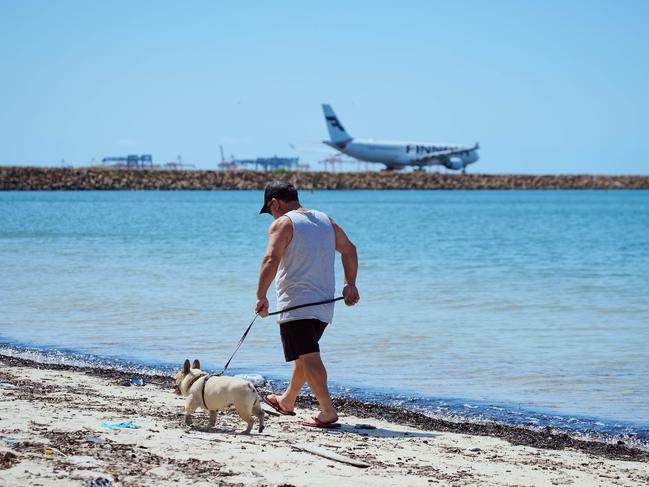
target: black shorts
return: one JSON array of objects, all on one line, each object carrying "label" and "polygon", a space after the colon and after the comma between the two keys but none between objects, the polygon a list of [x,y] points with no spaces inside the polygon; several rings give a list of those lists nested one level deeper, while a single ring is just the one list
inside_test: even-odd
[{"label": "black shorts", "polygon": [[288,362],[295,360],[300,356],[306,354],[320,351],[318,342],[323,334],[327,324],[316,319],[304,319],[302,320],[295,320],[280,324],[280,333],[284,351],[285,359]]}]

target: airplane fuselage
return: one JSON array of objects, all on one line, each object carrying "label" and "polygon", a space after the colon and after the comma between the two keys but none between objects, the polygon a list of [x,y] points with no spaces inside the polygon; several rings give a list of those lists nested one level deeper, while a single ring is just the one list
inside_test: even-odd
[{"label": "airplane fuselage", "polygon": [[409,142],[396,142],[353,139],[347,142],[332,143],[331,141],[323,141],[328,145],[351,157],[368,162],[382,163],[391,168],[402,168],[408,166],[422,166],[441,165],[454,169],[459,169],[475,162],[480,158],[477,148],[456,145]]}]

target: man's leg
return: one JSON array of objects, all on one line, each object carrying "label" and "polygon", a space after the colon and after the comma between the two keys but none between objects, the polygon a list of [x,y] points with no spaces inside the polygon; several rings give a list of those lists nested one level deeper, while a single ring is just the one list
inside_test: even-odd
[{"label": "man's leg", "polygon": [[327,383],[327,373],[319,352],[303,354],[299,357],[305,378],[308,384],[319,403],[321,411],[316,418],[323,422],[333,422],[337,420],[338,416],[329,394]]},{"label": "man's leg", "polygon": [[294,361],[294,365],[291,378],[287,390],[281,395],[276,396],[278,401],[283,410],[288,411],[293,411],[296,400],[302,388],[306,382],[302,360],[298,358]]}]

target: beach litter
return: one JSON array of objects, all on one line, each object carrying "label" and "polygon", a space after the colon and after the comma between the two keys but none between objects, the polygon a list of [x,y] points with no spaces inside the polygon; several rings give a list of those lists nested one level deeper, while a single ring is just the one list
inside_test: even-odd
[{"label": "beach litter", "polygon": [[124,386],[144,386],[146,383],[144,378],[138,377],[133,377],[119,381],[119,385]]},{"label": "beach litter", "polygon": [[108,479],[104,478],[99,477],[101,478],[86,480],[84,484],[85,487],[110,487],[114,484]]},{"label": "beach litter", "polygon": [[0,436],[0,439],[5,443],[11,445],[17,444],[18,442],[18,441],[13,439],[7,438],[3,436]]},{"label": "beach litter", "polygon": [[0,382],[0,387],[7,389],[15,389],[16,387],[16,386],[10,383],[2,382]]},{"label": "beach litter", "polygon": [[44,450],[43,450],[46,455],[52,455],[57,454],[62,456],[67,457],[67,455],[58,449],[53,447],[45,447]]},{"label": "beach litter", "polygon": [[93,435],[85,435],[83,438],[85,441],[93,443],[102,444],[108,441],[104,438],[99,436]]},{"label": "beach litter", "polygon": [[106,422],[101,422],[101,426],[108,429],[136,429],[140,428],[140,426],[131,422],[110,423]]}]

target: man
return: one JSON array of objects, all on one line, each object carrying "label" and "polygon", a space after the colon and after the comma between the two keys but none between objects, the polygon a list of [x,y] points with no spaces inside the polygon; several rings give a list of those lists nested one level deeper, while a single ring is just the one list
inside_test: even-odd
[{"label": "man", "polygon": [[[344,271],[345,283],[342,294],[348,307],[354,305],[361,299],[355,284],[358,265],[356,248],[339,225],[324,213],[301,207],[296,187],[283,181],[274,181],[266,186],[263,206],[260,213],[270,213],[275,220],[269,227],[267,249],[262,261],[257,292],[256,312],[263,317],[268,316],[269,305],[266,295],[271,282],[276,278],[277,303],[278,309],[333,299],[335,290],[334,263],[335,251],[340,252]],[[292,415],[296,399],[304,384],[308,384],[319,403],[320,412],[304,425],[318,427],[337,427],[338,416],[328,391],[326,370],[320,356],[319,341],[327,325],[332,320],[334,304],[330,303],[297,309],[279,315],[280,331],[286,362],[295,362],[287,390],[281,395],[270,394],[262,399],[281,414]]]}]

